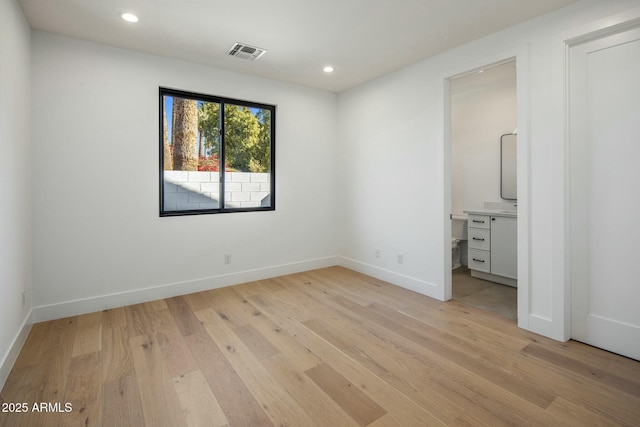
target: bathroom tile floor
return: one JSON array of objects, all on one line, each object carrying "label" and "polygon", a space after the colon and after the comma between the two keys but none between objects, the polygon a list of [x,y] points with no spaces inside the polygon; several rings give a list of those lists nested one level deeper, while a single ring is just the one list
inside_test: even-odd
[{"label": "bathroom tile floor", "polygon": [[517,289],[513,287],[508,286],[472,277],[468,268],[463,266],[452,271],[452,296],[454,300],[489,311],[491,311],[516,321],[517,319]]}]

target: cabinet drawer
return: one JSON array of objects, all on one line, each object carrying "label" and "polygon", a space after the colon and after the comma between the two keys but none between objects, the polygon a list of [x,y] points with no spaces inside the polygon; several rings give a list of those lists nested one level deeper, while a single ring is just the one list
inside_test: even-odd
[{"label": "cabinet drawer", "polygon": [[469,227],[468,230],[468,247],[473,249],[490,250],[491,248],[491,231],[488,229],[473,228]]},{"label": "cabinet drawer", "polygon": [[489,273],[491,269],[490,262],[490,252],[476,249],[468,249],[468,267],[474,270],[481,271]]},{"label": "cabinet drawer", "polygon": [[490,227],[490,216],[469,214],[468,217],[468,227],[479,228],[489,229]]}]

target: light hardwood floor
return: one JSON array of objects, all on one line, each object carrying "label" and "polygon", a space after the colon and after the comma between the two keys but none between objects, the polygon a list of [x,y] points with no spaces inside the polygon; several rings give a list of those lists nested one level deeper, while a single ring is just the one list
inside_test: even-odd
[{"label": "light hardwood floor", "polygon": [[0,413],[1,426],[184,426],[424,426],[499,426],[503,425],[544,426],[640,426],[640,363],[575,342],[561,343],[518,329],[512,320],[455,301],[443,303],[339,267],[334,267],[53,321],[35,325],[0,396],[1,403],[59,402],[73,405],[70,413]]}]

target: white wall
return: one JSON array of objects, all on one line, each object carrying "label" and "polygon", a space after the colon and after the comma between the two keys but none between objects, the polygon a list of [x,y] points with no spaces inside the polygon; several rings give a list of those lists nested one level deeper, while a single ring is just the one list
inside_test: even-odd
[{"label": "white wall", "polygon": [[[0,207],[0,390],[3,385],[28,332],[30,325],[31,289],[31,209],[30,124],[29,119],[30,97],[30,29],[16,0],[0,1],[0,50],[2,57],[0,64],[0,199],[3,203]],[[21,302],[25,291],[25,303]]]},{"label": "white wall", "polygon": [[484,209],[484,202],[501,201],[501,184],[500,139],[501,135],[513,132],[517,125],[516,73],[515,62],[487,68],[483,73],[473,73],[451,80],[451,213],[461,215],[465,209]]},{"label": "white wall", "polygon": [[[442,279],[443,250],[440,245],[430,244],[442,239],[442,219],[436,204],[441,197],[441,191],[437,185],[438,155],[435,144],[427,142],[435,140],[435,127],[431,122],[437,113],[426,89],[430,76],[422,74],[421,66],[412,66],[386,77],[339,95],[339,123],[341,143],[338,167],[343,188],[341,192],[341,255],[346,266],[393,282],[425,294],[435,296],[438,281]],[[404,264],[397,264],[398,252],[404,255]],[[380,248],[380,258],[375,258],[375,248]]]},{"label": "white wall", "polygon": [[[33,32],[33,104],[34,258],[34,316],[39,320],[116,306],[301,270],[336,264],[336,187],[337,95],[247,76],[198,65],[41,32]],[[158,86],[277,105],[276,138],[276,211],[159,218],[158,209]],[[224,253],[232,253],[232,264],[224,265]]]},{"label": "white wall", "polygon": [[[565,258],[564,235],[564,110],[562,86],[564,65],[561,48],[566,32],[640,4],[634,0],[588,0],[481,39],[346,92],[339,96],[339,113],[341,142],[339,164],[340,179],[348,185],[343,194],[358,194],[357,198],[342,197],[341,245],[346,265],[439,298],[445,298],[445,275],[448,253],[444,250],[449,208],[446,193],[444,131],[444,78],[512,56],[515,49],[525,53],[517,71],[529,76],[526,97],[518,101],[526,103],[527,116],[528,130],[519,125],[519,139],[526,138],[529,143],[529,171],[527,186],[529,199],[524,201],[527,211],[518,214],[528,218],[528,264],[529,298],[525,311],[530,317],[525,320],[532,330],[560,339],[567,339],[564,312],[565,275],[561,265]],[[404,252],[404,264],[395,263],[395,252]],[[374,246],[381,249],[382,257],[374,258]],[[417,178],[421,186],[406,185]]]}]

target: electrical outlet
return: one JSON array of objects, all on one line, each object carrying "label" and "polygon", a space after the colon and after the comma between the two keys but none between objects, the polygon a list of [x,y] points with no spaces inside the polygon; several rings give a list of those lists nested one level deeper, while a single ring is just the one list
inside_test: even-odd
[{"label": "electrical outlet", "polygon": [[403,264],[404,260],[404,255],[402,253],[398,253],[397,256],[397,263],[399,264]]},{"label": "electrical outlet", "polygon": [[380,250],[379,248],[375,248],[375,256],[376,258],[380,258]]},{"label": "electrical outlet", "polygon": [[224,263],[227,264],[231,264],[231,254],[227,253],[228,254],[224,254]]}]

